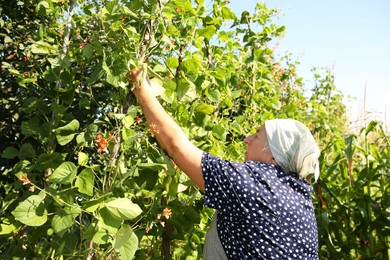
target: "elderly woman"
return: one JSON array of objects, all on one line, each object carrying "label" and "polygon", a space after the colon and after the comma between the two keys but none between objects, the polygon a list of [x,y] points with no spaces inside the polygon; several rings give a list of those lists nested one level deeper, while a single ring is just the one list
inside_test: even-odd
[{"label": "elderly woman", "polygon": [[308,128],[298,121],[287,119],[268,120],[251,135],[243,139],[247,146],[244,163],[232,162],[215,157],[199,149],[191,143],[178,125],[166,112],[152,93],[148,79],[141,79],[142,69],[135,69],[130,72],[130,80],[136,84],[133,90],[148,122],[156,125],[159,130],[157,141],[182,171],[188,175],[205,195],[205,205],[217,210],[205,242],[204,251],[204,259],[272,259],[276,258],[287,259],[318,259],[318,241],[317,226],[311,199],[312,187],[305,179],[309,174],[315,174],[316,180],[319,174],[318,165],[319,150]]}]

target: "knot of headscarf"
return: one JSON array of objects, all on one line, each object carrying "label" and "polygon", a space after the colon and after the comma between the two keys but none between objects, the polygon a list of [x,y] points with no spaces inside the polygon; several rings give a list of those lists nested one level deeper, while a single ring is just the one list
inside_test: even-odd
[{"label": "knot of headscarf", "polygon": [[273,120],[269,120],[265,122],[268,144],[272,154],[278,166],[279,166],[287,173],[297,173],[300,178],[305,178],[310,174],[314,174],[316,182],[319,176],[319,164],[318,159],[320,155],[320,151],[310,131],[305,125],[298,121],[291,119],[275,119]]}]

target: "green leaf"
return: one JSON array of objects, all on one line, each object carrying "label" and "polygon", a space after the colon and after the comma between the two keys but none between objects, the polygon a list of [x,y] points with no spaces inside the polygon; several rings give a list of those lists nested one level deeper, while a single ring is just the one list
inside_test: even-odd
[{"label": "green leaf", "polygon": [[177,68],[179,66],[179,62],[177,58],[173,57],[168,58],[166,59],[166,63],[167,67],[172,68]]},{"label": "green leaf", "polygon": [[236,15],[227,7],[223,7],[222,10],[222,17],[227,20],[232,20],[236,19]]},{"label": "green leaf", "polygon": [[133,219],[143,212],[142,211],[141,209],[138,205],[133,203],[130,199],[126,198],[118,198],[112,201],[111,201],[106,204],[106,207],[109,213],[115,218],[122,220]]},{"label": "green leaf", "polygon": [[211,105],[204,103],[201,104],[196,107],[196,111],[199,112],[209,115],[213,113],[214,111],[214,107]]},{"label": "green leaf", "polygon": [[97,224],[98,225],[91,225],[86,232],[88,234],[84,235],[87,237],[95,243],[100,244],[105,244],[114,242],[112,241],[114,237],[118,231],[122,222],[123,221],[112,217],[112,215],[108,212],[107,208],[103,207],[105,208],[100,209],[98,218],[99,220]]},{"label": "green leaf", "polygon": [[76,175],[77,171],[77,167],[71,162],[64,162],[57,168],[56,168],[50,177],[50,181],[51,181],[58,184],[67,184],[71,183],[74,179]]},{"label": "green leaf", "polygon": [[165,92],[161,94],[161,98],[166,102],[170,104],[172,104],[174,100],[174,95],[176,88],[176,84],[173,80],[169,79],[165,79],[163,85],[165,89]]},{"label": "green leaf", "polygon": [[87,79],[86,83],[88,84],[92,84],[99,80],[104,75],[104,71],[102,67],[102,61],[101,61],[93,68],[93,72],[90,77],[90,78]]},{"label": "green leaf", "polygon": [[114,217],[112,217],[112,214],[108,211],[107,207],[104,207],[99,210],[100,217],[99,218],[102,222],[102,226],[100,226],[109,232],[109,233],[112,237],[115,235],[123,221]]},{"label": "green leaf", "polygon": [[220,98],[221,94],[219,90],[217,89],[208,88],[206,93],[208,98],[211,102],[220,102]]},{"label": "green leaf", "polygon": [[42,203],[45,198],[45,193],[42,192],[37,195],[32,195],[18,205],[12,213],[16,220],[17,220],[28,226],[40,226],[44,224],[47,220],[47,211],[43,203]]},{"label": "green leaf", "polygon": [[4,38],[4,43],[6,44],[7,43],[11,43],[13,41],[11,37],[10,39],[10,37],[6,35]]},{"label": "green leaf", "polygon": [[177,99],[184,102],[184,103],[193,102],[196,97],[196,85],[190,80],[186,77],[184,72],[182,71],[181,70],[181,75],[182,79],[177,82],[180,84],[178,84],[176,89]]},{"label": "green leaf", "polygon": [[30,169],[31,162],[27,160],[22,160],[18,162],[13,166],[13,172],[18,178],[20,174],[27,173],[31,170]]},{"label": "green leaf", "polygon": [[69,207],[68,206],[61,210],[56,214],[54,216],[51,224],[53,228],[56,233],[60,233],[71,227],[75,222],[76,217],[80,215],[81,211],[81,209],[77,206],[75,206]]},{"label": "green leaf", "polygon": [[115,234],[114,245],[114,249],[120,254],[120,258],[125,259],[133,259],[134,255],[138,248],[138,239],[132,229],[129,225],[124,224],[118,231],[116,235]]},{"label": "green leaf", "polygon": [[233,92],[232,90],[231,97],[233,99],[235,99],[241,96],[242,90],[234,90]]},{"label": "green leaf", "polygon": [[77,177],[75,184],[76,187],[78,188],[79,192],[90,196],[93,196],[94,180],[94,173],[92,169],[87,168],[82,171],[81,172]]},{"label": "green leaf", "polygon": [[8,159],[12,159],[18,156],[19,155],[19,151],[14,147],[10,146],[6,148],[3,152],[1,157],[4,158]]},{"label": "green leaf", "polygon": [[22,224],[20,222],[10,223],[9,222],[6,218],[5,220],[1,220],[4,222],[0,224],[0,235],[3,235],[10,234],[18,230]]},{"label": "green leaf", "polygon": [[88,164],[88,162],[89,158],[87,154],[83,152],[78,152],[78,165],[80,166],[84,166]]},{"label": "green leaf", "polygon": [[63,162],[63,158],[60,153],[54,152],[55,153],[47,154],[40,154],[34,166],[34,169],[39,170],[45,170],[49,168],[56,168]]},{"label": "green leaf", "polygon": [[209,26],[208,26],[204,28],[198,29],[197,31],[199,35],[204,37],[205,39],[210,40],[212,38],[216,31],[216,27],[212,25],[211,25]]},{"label": "green leaf", "polygon": [[197,76],[201,70],[203,70],[201,59],[198,55],[191,55],[190,57],[182,62],[182,66],[184,71],[184,75],[181,75],[188,81],[187,77],[188,78],[191,75]]},{"label": "green leaf", "polygon": [[91,58],[93,53],[94,53],[95,49],[94,49],[93,45],[89,44],[85,44],[87,45],[83,48],[83,52],[84,56],[88,59]]},{"label": "green leaf", "polygon": [[26,143],[24,144],[23,144],[19,152],[19,158],[21,159],[30,158],[34,158],[36,155],[35,151],[33,147],[30,143]]},{"label": "green leaf", "polygon": [[38,118],[34,117],[27,122],[22,122],[21,127],[22,134],[26,136],[27,137],[34,135],[39,135],[40,133],[40,123]]},{"label": "green leaf", "polygon": [[48,3],[46,2],[48,1],[41,1],[37,4],[36,9],[36,13],[42,16],[45,16],[47,12],[47,10],[50,10],[50,7]]},{"label": "green leaf", "polygon": [[73,120],[64,126],[60,127],[55,130],[56,132],[56,137],[59,144],[63,146],[67,144],[72,141],[75,135],[76,135],[80,125],[78,121],[78,120],[75,119]]},{"label": "green leaf", "polygon": [[109,233],[105,228],[104,230],[104,225],[102,221],[97,222],[99,223],[92,223],[86,230],[84,234],[84,237],[88,240],[90,240],[95,243],[99,245],[108,243],[112,240],[110,235]]},{"label": "green leaf", "polygon": [[118,0],[114,0],[109,2],[106,4],[106,10],[111,14],[116,11],[117,11],[119,7],[118,2]]},{"label": "green leaf", "polygon": [[227,133],[225,127],[224,127],[220,125],[215,125],[213,128],[213,135],[217,138],[221,140],[226,140],[226,137]]},{"label": "green leaf", "polygon": [[80,146],[84,146],[86,143],[85,136],[85,132],[83,132],[81,133],[76,136],[76,141],[79,147]]},{"label": "green leaf", "polygon": [[38,41],[31,45],[31,52],[35,54],[50,54],[50,51],[56,52],[57,50],[57,46],[50,44],[46,42],[40,41]]},{"label": "green leaf", "polygon": [[150,169],[154,171],[165,170],[167,170],[167,166],[166,164],[158,163],[141,163],[137,166],[142,169],[142,168],[146,168]]},{"label": "green leaf", "polygon": [[154,78],[150,80],[151,92],[154,96],[160,96],[163,92],[164,94],[165,90],[162,86],[163,82],[156,78]]},{"label": "green leaf", "polygon": [[102,202],[99,200],[89,200],[91,201],[87,201],[83,203],[83,209],[88,212],[93,212],[98,209],[100,205]]},{"label": "green leaf", "polygon": [[125,6],[121,6],[122,11],[123,13],[131,16],[135,18],[138,18],[138,15]]},{"label": "green leaf", "polygon": [[229,40],[230,36],[227,32],[223,31],[221,31],[220,33],[219,31],[218,38],[219,40],[223,42],[227,42],[225,41]]},{"label": "green leaf", "polygon": [[132,115],[127,115],[122,119],[122,123],[123,125],[126,129],[130,129],[131,125],[134,123],[134,119]]},{"label": "green leaf", "polygon": [[365,130],[365,134],[368,135],[368,133],[372,132],[374,128],[378,125],[378,122],[376,121],[370,121],[368,125]]}]

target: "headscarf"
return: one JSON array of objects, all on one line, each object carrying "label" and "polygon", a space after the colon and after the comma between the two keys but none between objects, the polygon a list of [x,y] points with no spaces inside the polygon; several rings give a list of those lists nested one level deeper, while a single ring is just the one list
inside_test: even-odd
[{"label": "headscarf", "polygon": [[287,173],[297,173],[300,178],[305,178],[310,174],[314,174],[315,181],[317,181],[319,174],[319,164],[318,159],[320,155],[320,151],[310,131],[305,125],[298,121],[291,119],[276,119],[272,120],[269,120],[265,122],[268,144],[272,154],[278,166],[279,166]]}]

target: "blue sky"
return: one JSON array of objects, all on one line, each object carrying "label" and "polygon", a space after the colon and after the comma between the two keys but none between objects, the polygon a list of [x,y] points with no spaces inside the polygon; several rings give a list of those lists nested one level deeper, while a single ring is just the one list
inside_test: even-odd
[{"label": "blue sky", "polygon": [[239,16],[244,9],[252,13],[257,2],[266,3],[267,7],[280,9],[282,15],[277,19],[273,20],[274,23],[286,26],[286,33],[283,39],[278,40],[279,46],[278,52],[281,56],[288,52],[301,63],[298,68],[298,72],[305,80],[309,88],[312,81],[311,67],[326,67],[334,70],[336,87],[344,94],[349,116],[352,122],[363,118],[364,98],[365,85],[367,88],[365,109],[374,118],[384,121],[386,116],[386,123],[390,125],[390,0],[296,0],[267,0],[263,1],[249,0],[230,0],[230,7]]}]

